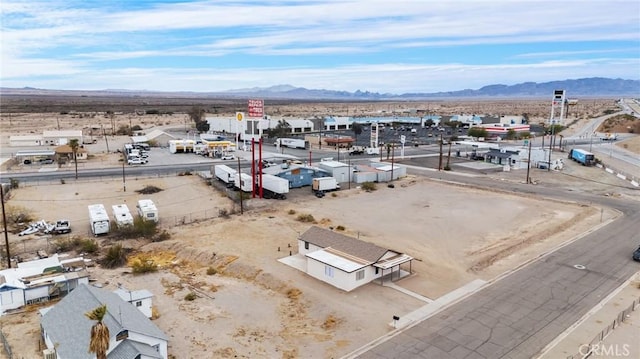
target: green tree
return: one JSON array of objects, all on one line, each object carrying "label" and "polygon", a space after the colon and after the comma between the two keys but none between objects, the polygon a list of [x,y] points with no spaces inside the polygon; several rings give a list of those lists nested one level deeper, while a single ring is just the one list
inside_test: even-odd
[{"label": "green tree", "polygon": [[481,137],[484,138],[488,137],[488,133],[486,129],[482,127],[472,127],[467,131],[468,136],[479,138]]},{"label": "green tree", "polygon": [[506,136],[507,141],[508,140],[512,140],[515,139],[516,135],[516,132],[512,129],[508,129]]},{"label": "green tree", "polygon": [[72,152],[72,156],[75,164],[75,179],[79,178],[78,177],[77,157],[78,147],[79,149],[79,143],[78,139],[72,139],[68,142]]},{"label": "green tree", "polygon": [[97,322],[91,327],[89,347],[89,353],[95,353],[97,359],[107,359],[107,352],[109,347],[110,335],[108,327],[102,322],[107,312],[107,308],[105,304],[85,313],[85,316],[89,319]]},{"label": "green tree", "polygon": [[201,121],[196,123],[196,131],[197,129],[200,133],[207,132],[208,132],[210,128],[210,124],[206,121]]},{"label": "green tree", "polygon": [[281,120],[280,119],[275,127],[275,132],[279,135],[277,136],[281,138],[284,137],[289,133],[291,132],[291,126],[286,120],[282,119]]}]

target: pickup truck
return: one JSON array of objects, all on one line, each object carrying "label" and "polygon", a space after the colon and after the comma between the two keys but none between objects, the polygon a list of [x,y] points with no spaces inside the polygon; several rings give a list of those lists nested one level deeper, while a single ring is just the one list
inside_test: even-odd
[{"label": "pickup truck", "polygon": [[70,221],[68,220],[57,220],[51,232],[51,233],[56,234],[61,234],[70,233],[71,231]]}]

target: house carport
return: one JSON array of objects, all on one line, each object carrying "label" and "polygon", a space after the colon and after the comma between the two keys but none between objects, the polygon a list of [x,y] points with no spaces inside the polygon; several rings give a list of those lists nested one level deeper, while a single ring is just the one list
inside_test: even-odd
[{"label": "house carport", "polygon": [[385,270],[391,270],[390,276],[391,281],[393,281],[393,273],[396,266],[398,267],[398,279],[400,279],[400,266],[405,263],[409,262],[409,274],[413,273],[412,272],[411,266],[413,258],[406,254],[398,254],[396,256],[381,260],[373,264],[374,267],[381,269],[382,272],[380,277],[382,285],[385,273]]}]

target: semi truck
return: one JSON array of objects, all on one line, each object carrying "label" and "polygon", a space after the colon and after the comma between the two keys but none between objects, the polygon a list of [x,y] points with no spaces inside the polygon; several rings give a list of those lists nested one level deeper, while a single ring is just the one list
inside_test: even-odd
[{"label": "semi truck", "polygon": [[252,190],[252,177],[249,175],[245,173],[236,173],[234,177],[234,187],[237,188],[243,192],[251,192]]},{"label": "semi truck", "polygon": [[569,153],[568,157],[573,160],[577,162],[582,164],[584,166],[590,166],[594,164],[595,162],[595,156],[594,154],[584,150],[580,149],[572,149]]},{"label": "semi truck", "polygon": [[91,232],[96,236],[109,233],[110,229],[110,220],[108,215],[103,204],[94,204],[88,206],[90,222]]},{"label": "semi truck", "polygon": [[286,199],[286,194],[289,193],[289,180],[269,174],[262,174],[262,180],[263,194],[265,198],[270,198],[283,200]]},{"label": "semi truck", "polygon": [[214,173],[216,178],[223,182],[229,187],[234,185],[234,181],[237,171],[234,169],[226,165],[214,165]]},{"label": "semi truck", "polygon": [[133,216],[131,214],[127,205],[125,204],[112,205],[112,212],[113,216],[116,226],[120,227],[129,226],[134,224]]},{"label": "semi truck", "polygon": [[151,221],[158,222],[159,220],[158,210],[154,202],[150,199],[142,199],[137,202],[136,208],[139,216],[145,221]]},{"label": "semi truck", "polygon": [[340,186],[337,181],[334,177],[321,177],[317,178],[313,178],[312,183],[312,192],[323,192],[334,191],[340,189]]},{"label": "semi truck", "polygon": [[295,148],[306,149],[307,147],[307,143],[304,139],[284,138],[277,138],[274,143],[274,145],[280,147],[280,146],[284,147]]}]

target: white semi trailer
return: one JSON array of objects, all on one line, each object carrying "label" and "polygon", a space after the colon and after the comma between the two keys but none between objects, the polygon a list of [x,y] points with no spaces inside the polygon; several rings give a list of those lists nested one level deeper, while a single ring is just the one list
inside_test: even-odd
[{"label": "white semi trailer", "polygon": [[284,138],[277,138],[274,143],[274,145],[280,147],[299,148],[303,149],[307,148],[307,143],[304,139]]},{"label": "white semi trailer", "polygon": [[252,178],[250,175],[243,173],[236,173],[234,177],[234,186],[240,190],[244,192],[251,192],[252,190]]},{"label": "white semi trailer", "polygon": [[88,206],[89,215],[90,219],[90,225],[92,233],[96,236],[109,233],[110,229],[110,220],[107,212],[103,204],[94,204]]},{"label": "white semi trailer", "polygon": [[313,178],[312,183],[312,190],[315,192],[323,192],[332,191],[340,189],[340,186],[337,181],[334,177],[320,177],[318,178]]},{"label": "white semi trailer", "polygon": [[262,180],[263,194],[265,198],[270,198],[279,199],[283,200],[286,199],[286,194],[289,193],[289,180],[269,174],[262,174]]},{"label": "white semi trailer", "polygon": [[134,221],[129,209],[126,204],[119,204],[117,205],[113,205],[112,208],[113,217],[117,227],[121,227],[133,225]]},{"label": "white semi trailer", "polygon": [[232,186],[234,184],[235,176],[238,172],[236,170],[226,165],[214,165],[214,174],[216,178],[223,182],[228,186]]}]

